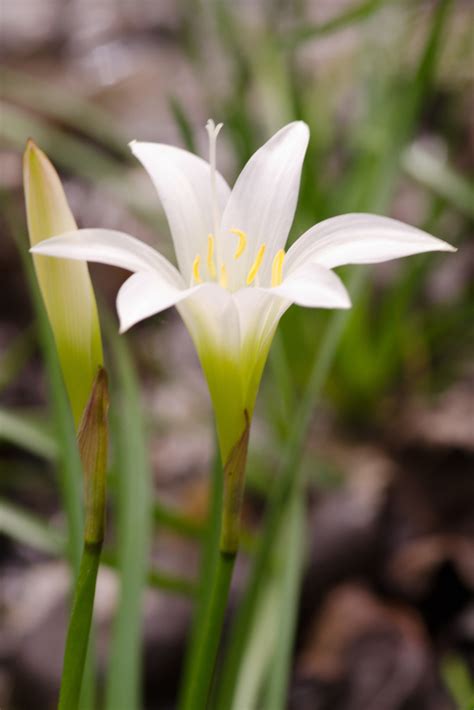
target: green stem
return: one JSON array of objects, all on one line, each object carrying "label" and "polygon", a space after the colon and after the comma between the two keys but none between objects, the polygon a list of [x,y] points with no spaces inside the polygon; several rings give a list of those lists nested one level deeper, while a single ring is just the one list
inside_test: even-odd
[{"label": "green stem", "polygon": [[219,466],[214,466],[211,512],[200,580],[201,587],[199,600],[189,653],[185,663],[184,683],[180,705],[181,710],[204,710],[208,705],[212,681],[235,560],[238,552],[240,535],[240,518],[250,425],[250,420],[247,410],[244,411],[246,425],[239,439],[229,453],[224,466],[223,476]]},{"label": "green stem", "polygon": [[208,705],[215,664],[218,650],[235,560],[237,553],[228,553],[220,551],[217,559],[212,582],[212,591],[206,612],[204,625],[201,632],[199,649],[182,704],[182,710],[204,710]]},{"label": "green stem", "polygon": [[102,543],[86,543],[84,545],[67,636],[58,710],[76,710],[79,706],[80,693],[89,639],[98,569]]},{"label": "green stem", "polygon": [[180,710],[184,710],[187,700],[195,666],[200,649],[200,641],[206,620],[206,613],[209,605],[210,595],[209,581],[213,576],[217,561],[218,551],[218,544],[221,522],[221,511],[223,488],[223,480],[221,463],[216,442],[216,452],[211,472],[209,514],[202,546],[198,588],[192,626],[182,670],[182,679],[178,706]]},{"label": "green stem", "polygon": [[93,704],[92,696],[80,694],[88,648],[91,642],[89,637],[91,626],[97,577],[104,535],[106,498],[106,480],[108,445],[108,426],[107,417],[109,402],[108,395],[107,374],[103,368],[99,368],[93,384],[89,399],[82,416],[77,436],[78,445],[84,472],[84,495],[85,501],[84,544],[67,635],[59,702],[59,710],[73,710],[91,708]]}]

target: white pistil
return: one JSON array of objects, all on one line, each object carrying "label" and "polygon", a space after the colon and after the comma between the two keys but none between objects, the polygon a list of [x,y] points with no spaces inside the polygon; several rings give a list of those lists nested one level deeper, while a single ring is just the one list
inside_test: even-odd
[{"label": "white pistil", "polygon": [[211,189],[212,211],[213,216],[214,232],[217,237],[220,219],[216,188],[216,145],[217,137],[223,125],[222,122],[216,125],[212,119],[209,119],[206,124],[206,128],[209,138],[209,159],[210,169]]}]

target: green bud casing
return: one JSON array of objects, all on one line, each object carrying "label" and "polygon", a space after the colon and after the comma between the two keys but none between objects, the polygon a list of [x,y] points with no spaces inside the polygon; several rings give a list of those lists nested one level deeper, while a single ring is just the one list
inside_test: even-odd
[{"label": "green bud casing", "polygon": [[[65,383],[77,428],[89,397],[97,369],[103,362],[100,328],[94,293],[86,263],[37,255],[32,255],[40,288],[54,336]],[[32,246],[46,239],[77,228],[58,175],[46,155],[30,139],[27,144],[23,160],[24,189],[29,236]]]},{"label": "green bud casing", "polygon": [[107,374],[104,368],[100,368],[94,381],[90,397],[82,417],[78,433],[78,443],[84,474],[85,519],[84,540],[87,545],[101,545],[103,540],[105,519],[106,483],[108,448],[108,413],[109,403]]}]

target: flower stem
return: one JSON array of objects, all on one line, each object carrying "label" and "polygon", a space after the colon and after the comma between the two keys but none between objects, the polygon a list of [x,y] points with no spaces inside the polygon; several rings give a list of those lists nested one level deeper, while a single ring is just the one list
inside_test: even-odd
[{"label": "flower stem", "polygon": [[77,437],[80,454],[84,472],[85,511],[84,532],[84,543],[67,635],[65,650],[58,710],[77,710],[80,706],[81,690],[88,647],[92,618],[96,584],[104,535],[106,495],[106,482],[108,439],[107,415],[109,402],[108,396],[107,373],[100,367],[94,382],[89,400],[83,414]]},{"label": "flower stem", "polygon": [[235,561],[238,553],[240,538],[240,522],[250,425],[250,418],[246,409],[244,412],[245,426],[241,435],[229,453],[224,466],[223,477],[221,471],[217,470],[213,482],[215,488],[212,498],[210,535],[208,545],[205,549],[207,561],[208,576],[201,577],[201,585],[205,585],[203,591],[202,605],[198,612],[195,633],[192,639],[191,650],[185,670],[185,681],[179,710],[205,710],[209,705],[212,683]]},{"label": "flower stem", "polygon": [[65,650],[63,670],[58,710],[76,710],[79,705],[80,693],[89,638],[97,575],[100,559],[102,543],[85,543],[84,545],[68,631]]},{"label": "flower stem", "polygon": [[183,700],[182,710],[204,710],[208,705],[216,658],[219,646],[235,560],[236,552],[231,553],[220,551],[214,569],[212,584],[212,592],[208,604],[204,625],[201,632],[199,648],[186,694]]}]

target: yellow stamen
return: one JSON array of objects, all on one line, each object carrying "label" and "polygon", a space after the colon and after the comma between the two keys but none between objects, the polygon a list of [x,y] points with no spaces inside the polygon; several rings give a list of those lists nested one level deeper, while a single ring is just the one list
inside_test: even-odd
[{"label": "yellow stamen", "polygon": [[266,247],[266,245],[262,244],[259,249],[256,256],[255,260],[250,269],[246,280],[246,284],[249,285],[253,282],[259,270],[262,263]]},{"label": "yellow stamen", "polygon": [[227,270],[225,264],[222,264],[220,268],[220,276],[219,283],[222,288],[228,288],[228,277]]},{"label": "yellow stamen", "polygon": [[214,238],[212,234],[209,234],[208,237],[207,260],[207,267],[211,278],[216,278],[216,268],[214,260]]},{"label": "yellow stamen", "polygon": [[200,264],[200,260],[201,258],[199,254],[197,254],[193,262],[192,269],[192,273],[194,281],[199,284],[203,282],[202,281],[199,270]]},{"label": "yellow stamen", "polygon": [[282,280],[282,272],[285,253],[284,249],[280,249],[276,254],[274,258],[272,263],[271,280],[271,287],[275,287],[281,284]]},{"label": "yellow stamen", "polygon": [[236,250],[234,254],[234,259],[238,259],[241,256],[245,249],[247,244],[247,236],[245,232],[241,230],[232,228],[229,231],[239,237],[239,241]]}]

